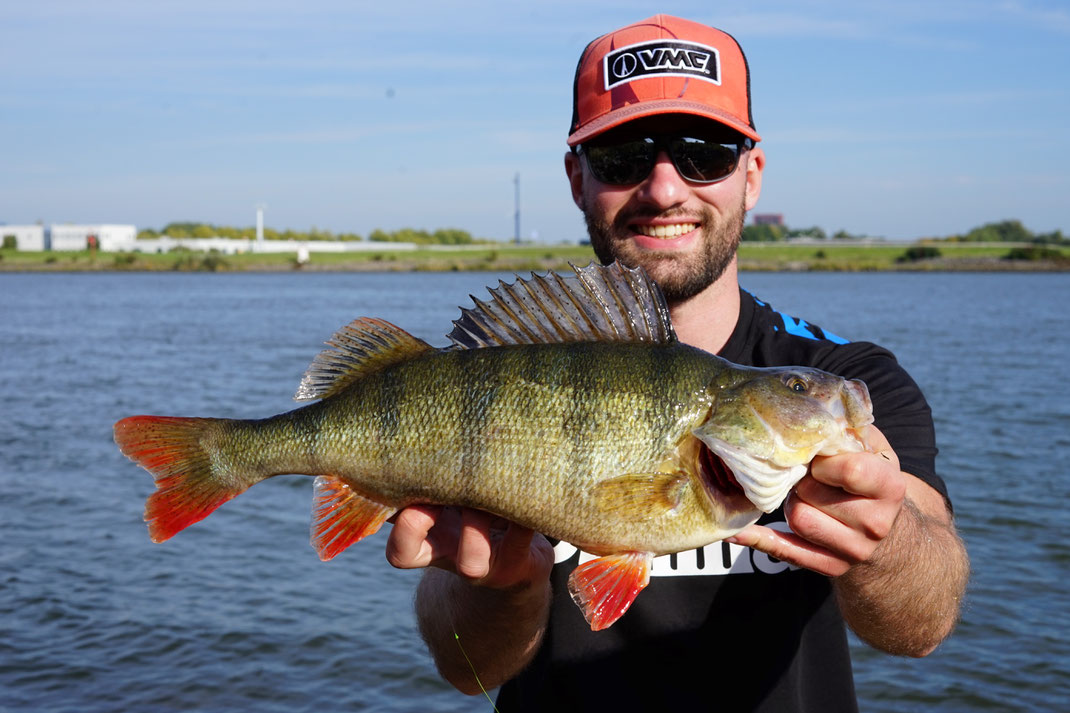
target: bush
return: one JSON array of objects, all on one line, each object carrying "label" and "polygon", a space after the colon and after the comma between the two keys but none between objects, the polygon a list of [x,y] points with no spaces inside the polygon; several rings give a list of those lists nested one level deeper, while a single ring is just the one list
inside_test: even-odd
[{"label": "bush", "polygon": [[939,249],[929,246],[914,246],[909,248],[900,256],[896,258],[896,263],[914,262],[927,259],[937,258],[941,256]]},{"label": "bush", "polygon": [[1022,260],[1029,261],[1052,260],[1064,260],[1062,252],[1056,249],[1037,247],[1017,247],[1010,250],[1007,254],[1003,256],[1003,260]]}]

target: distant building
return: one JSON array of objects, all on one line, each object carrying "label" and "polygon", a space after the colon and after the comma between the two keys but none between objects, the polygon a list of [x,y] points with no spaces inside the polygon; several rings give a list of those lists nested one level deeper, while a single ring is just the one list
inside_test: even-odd
[{"label": "distant building", "polygon": [[784,218],[783,214],[752,214],[752,221],[754,225],[784,226]]},{"label": "distant building", "polygon": [[43,225],[0,225],[0,245],[8,246],[14,240],[14,249],[22,251],[42,251],[46,249],[45,230]]},{"label": "distant building", "polygon": [[105,252],[130,251],[135,250],[137,233],[135,225],[117,225],[111,224],[89,225],[55,225],[51,226],[51,243],[49,249],[59,251],[74,251],[85,250],[93,246]]}]

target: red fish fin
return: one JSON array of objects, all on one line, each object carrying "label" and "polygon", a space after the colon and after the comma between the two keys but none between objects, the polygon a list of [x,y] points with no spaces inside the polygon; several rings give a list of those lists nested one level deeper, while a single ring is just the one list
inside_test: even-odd
[{"label": "red fish fin", "polygon": [[315,479],[311,536],[311,541],[322,561],[330,560],[350,545],[378,531],[381,526],[398,509],[371,500],[359,494],[344,480],[335,476],[320,476]]},{"label": "red fish fin", "polygon": [[626,552],[597,558],[579,566],[570,574],[568,585],[570,593],[594,631],[605,629],[611,625],[625,613],[638,594],[648,583],[652,554],[643,552]]},{"label": "red fish fin", "polygon": [[214,472],[210,456],[201,443],[203,437],[222,423],[222,419],[186,418],[150,416],[134,416],[118,421],[114,427],[114,438],[122,453],[151,473],[158,489],[147,500],[144,515],[153,542],[163,542],[188,526],[206,517],[221,505],[244,491],[250,484],[234,478],[223,478]]}]

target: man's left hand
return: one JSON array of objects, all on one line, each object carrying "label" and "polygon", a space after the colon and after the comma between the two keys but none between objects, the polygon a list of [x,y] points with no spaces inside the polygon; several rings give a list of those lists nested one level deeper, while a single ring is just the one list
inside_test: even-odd
[{"label": "man's left hand", "polygon": [[868,560],[889,533],[902,508],[910,476],[900,471],[898,458],[883,435],[876,427],[870,426],[866,433],[867,448],[865,452],[815,457],[808,475],[799,482],[785,504],[786,517],[792,532],[782,532],[765,526],[751,525],[729,540],[762,551],[778,559],[833,577],[842,575],[854,565]]}]

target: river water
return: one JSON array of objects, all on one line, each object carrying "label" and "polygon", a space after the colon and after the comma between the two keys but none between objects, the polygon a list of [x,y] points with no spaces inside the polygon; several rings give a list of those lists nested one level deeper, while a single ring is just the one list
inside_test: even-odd
[{"label": "river water", "polygon": [[[264,483],[164,545],[150,543],[141,517],[152,479],[120,455],[110,438],[113,421],[137,413],[253,417],[288,410],[299,378],[325,339],[355,316],[381,316],[440,346],[460,305],[505,274],[0,274],[0,711],[490,711],[487,700],[462,696],[440,682],[414,628],[410,597],[419,574],[394,570],[382,558],[383,532],[325,565],[307,544],[311,478],[287,476]],[[1058,274],[743,274],[743,284],[775,307],[850,339],[869,339],[891,348],[928,394],[936,418],[939,459],[975,567],[963,621],[953,637],[926,660],[894,659],[853,642],[862,711],[1064,711],[1070,698],[1070,547],[1067,543],[1070,435],[1070,388],[1064,373],[1070,341],[1070,276]]]}]

